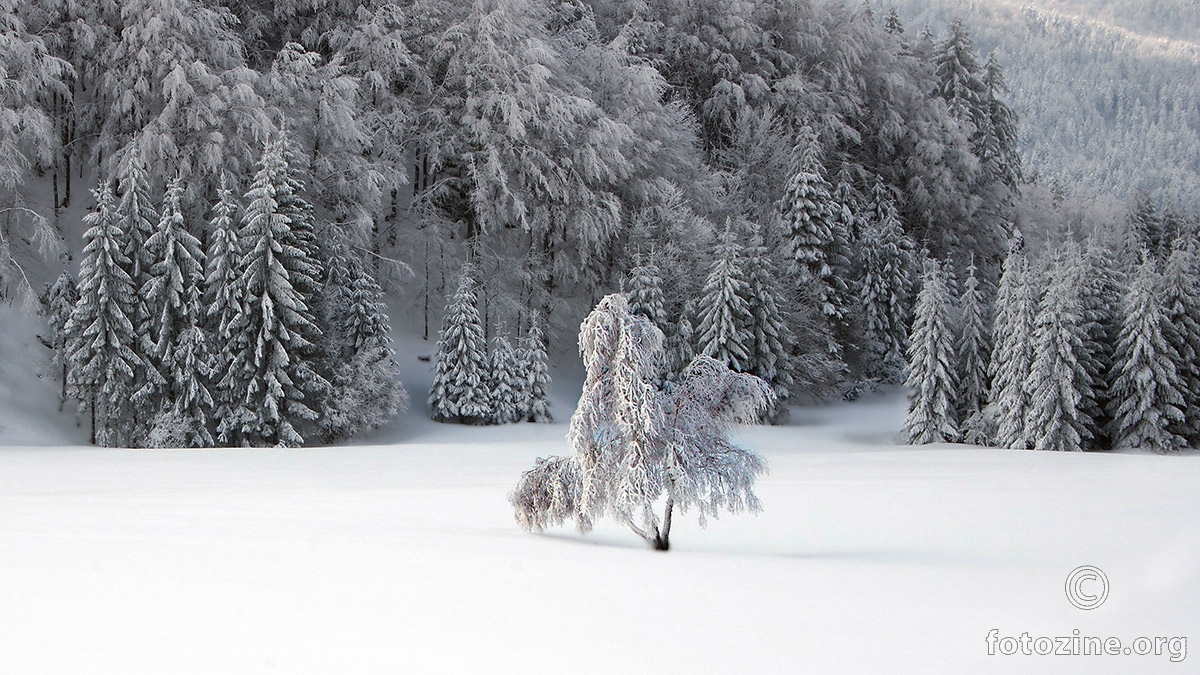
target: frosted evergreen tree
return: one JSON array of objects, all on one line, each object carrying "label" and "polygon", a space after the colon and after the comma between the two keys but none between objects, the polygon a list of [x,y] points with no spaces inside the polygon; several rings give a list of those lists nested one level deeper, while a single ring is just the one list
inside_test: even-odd
[{"label": "frosted evergreen tree", "polygon": [[1029,382],[1030,400],[1026,423],[1026,435],[1035,450],[1080,451],[1091,439],[1087,400],[1091,398],[1091,378],[1084,365],[1088,356],[1085,345],[1086,325],[1081,295],[1081,277],[1075,256],[1059,252],[1052,263],[1047,289],[1040,303],[1034,326],[1033,343],[1034,358]]},{"label": "frosted evergreen tree", "polygon": [[[766,470],[760,457],[731,443],[727,437],[731,424],[753,422],[770,403],[771,387],[757,377],[733,372],[712,357],[698,356],[667,394],[655,385],[663,355],[663,334],[645,318],[631,314],[623,294],[605,296],[583,323],[579,340],[586,371],[580,402],[571,420],[568,438],[574,454],[565,458],[539,459],[533,469],[524,473],[510,497],[518,521],[526,530],[541,530],[573,518],[581,532],[590,530],[595,519],[609,514],[658,550],[669,550],[673,512],[697,508],[702,524],[724,508],[732,512],[760,510],[760,504],[752,489],[756,477]],[[662,518],[654,511],[663,503]]]},{"label": "frosted evergreen tree", "polygon": [[1146,448],[1162,453],[1175,451],[1187,445],[1186,438],[1177,432],[1185,422],[1184,384],[1175,366],[1178,356],[1164,334],[1166,315],[1156,296],[1159,279],[1153,259],[1148,255],[1139,267],[1123,305],[1123,321],[1117,344],[1114,365],[1116,372],[1112,393],[1112,420],[1111,433],[1116,448]]},{"label": "frosted evergreen tree", "polygon": [[937,45],[934,60],[934,66],[937,79],[935,94],[946,100],[952,113],[960,120],[974,124],[974,130],[984,129],[987,123],[984,115],[986,92],[982,69],[968,33],[961,20],[955,18],[948,27],[946,37]]},{"label": "frosted evergreen tree", "polygon": [[1177,434],[1186,438],[1193,447],[1200,441],[1200,281],[1200,268],[1193,245],[1177,240],[1164,268],[1161,285],[1161,303],[1165,319],[1164,326],[1166,338],[1176,356],[1175,369],[1180,380],[1181,392],[1184,399],[1184,422],[1175,429]]},{"label": "frosted evergreen tree", "polygon": [[631,312],[645,316],[661,330],[667,332],[668,326],[660,272],[658,266],[651,263],[640,262],[631,270],[628,285],[628,295]]},{"label": "frosted evergreen tree", "polygon": [[667,336],[666,346],[668,363],[667,370],[669,379],[675,379],[696,356],[694,344],[695,335],[691,317],[695,314],[694,303],[690,298],[683,304],[678,318],[674,323],[672,332]]},{"label": "frosted evergreen tree", "polygon": [[240,434],[240,420],[244,415],[244,384],[232,371],[234,355],[242,336],[234,336],[232,329],[242,311],[243,289],[241,282],[241,265],[238,229],[238,206],[224,176],[222,176],[217,202],[213,207],[209,226],[208,245],[206,259],[205,298],[207,322],[211,330],[212,348],[216,374],[225,373],[215,384],[212,391],[215,401],[215,419],[219,420],[217,441],[224,445],[235,443]]},{"label": "frosted evergreen tree", "polygon": [[977,269],[972,258],[963,285],[959,303],[960,313],[958,339],[956,345],[958,360],[959,386],[958,394],[959,410],[965,423],[971,416],[981,412],[986,404],[988,395],[988,380],[987,376],[988,360],[991,352],[989,336],[991,332],[988,324],[987,309],[978,282]]},{"label": "frosted evergreen tree", "polygon": [[1031,395],[1029,384],[1034,355],[1032,342],[1038,301],[1023,247],[1023,241],[1018,235],[1004,263],[996,300],[993,333],[993,349],[989,368],[992,379],[989,407],[996,422],[996,430],[993,442],[998,447],[1024,449],[1030,446],[1030,436],[1026,428],[1026,421],[1030,407]]},{"label": "frosted evergreen tree", "polygon": [[524,396],[521,419],[536,423],[548,423],[553,421],[548,400],[548,393],[551,381],[548,370],[548,362],[543,334],[540,327],[541,319],[535,316],[526,335],[521,339],[518,351],[519,368],[525,379],[522,389]]},{"label": "frosted evergreen tree", "polygon": [[87,228],[79,281],[79,299],[65,330],[73,338],[69,359],[73,387],[81,401],[89,406],[92,416],[92,442],[105,446],[117,445],[128,438],[119,433],[128,424],[121,424],[134,383],[135,371],[142,361],[132,347],[136,339],[134,325],[130,317],[136,310],[136,292],[127,269],[130,263],[123,253],[124,234],[120,227],[111,187],[103,183],[93,192],[97,206],[83,218]]},{"label": "frosted evergreen tree", "polygon": [[123,165],[119,186],[122,196],[116,212],[123,234],[123,255],[129,262],[129,275],[137,292],[134,299],[135,309],[129,318],[133,322],[136,339],[131,348],[139,355],[139,363],[135,369],[133,396],[134,409],[133,424],[134,429],[133,440],[140,441],[150,418],[156,413],[166,381],[156,367],[154,356],[154,329],[152,312],[143,291],[150,278],[155,256],[147,245],[161,219],[149,195],[149,184],[145,166],[138,148],[134,145],[129,151]]},{"label": "frosted evergreen tree", "polygon": [[392,347],[391,330],[381,287],[367,269],[356,259],[346,265],[347,279],[344,295],[345,307],[338,330],[344,342],[344,347],[333,370],[332,388],[323,424],[330,438],[347,437],[363,431],[377,428],[392,420],[408,407],[408,395],[399,380],[399,370]]},{"label": "frosted evergreen tree", "polygon": [[52,285],[48,285],[41,295],[40,299],[49,330],[48,338],[39,337],[42,343],[54,353],[53,362],[61,368],[60,382],[61,386],[59,407],[60,413],[69,395],[69,369],[70,361],[69,354],[72,343],[71,336],[66,329],[79,298],[77,282],[69,272],[63,272]]},{"label": "frosted evergreen tree", "polygon": [[[751,319],[749,329],[751,339],[748,371],[772,385],[777,402],[781,403],[789,398],[792,384],[790,357],[792,346],[792,337],[782,310],[784,300],[766,247],[756,231],[747,249],[745,263],[748,285],[746,298]],[[768,412],[773,416],[778,415],[778,410]]]},{"label": "frosted evergreen tree", "polygon": [[898,373],[905,361],[909,299],[912,286],[912,269],[914,265],[914,245],[902,229],[889,190],[881,183],[877,183],[872,193],[870,216],[859,249],[863,277],[859,288],[864,318],[863,329],[868,348],[879,359],[885,378],[893,371]]},{"label": "frosted evergreen tree", "polygon": [[983,130],[978,134],[975,143],[977,156],[984,162],[985,168],[993,177],[1015,190],[1023,174],[1018,144],[1018,116],[1000,97],[1008,91],[1001,66],[993,51],[989,56],[984,67],[983,78],[986,119]]},{"label": "frosted evergreen tree", "polygon": [[517,353],[508,339],[500,334],[492,339],[492,347],[490,351],[489,396],[491,404],[491,422],[495,424],[506,424],[522,420],[522,410],[524,401],[527,397],[524,392],[527,385],[526,374],[521,371]]},{"label": "frosted evergreen tree", "polygon": [[162,371],[168,383],[169,396],[166,409],[153,419],[148,438],[149,444],[154,447],[210,447],[216,444],[208,426],[216,407],[210,391],[210,384],[215,373],[213,356],[209,344],[209,335],[200,324],[204,310],[201,298],[201,276],[197,269],[183,289],[179,307],[174,310],[176,330],[171,336],[170,353],[162,361]]},{"label": "frosted evergreen tree", "polygon": [[[181,333],[189,326],[199,326],[203,317],[203,307],[189,299],[202,280],[205,259],[201,242],[186,229],[181,208],[183,189],[181,179],[175,178],[168,185],[156,231],[148,238],[145,245],[152,263],[141,293],[151,314],[149,326],[152,346],[151,360],[164,376],[174,368],[173,360],[180,347],[178,340]],[[167,385],[168,399],[173,401],[179,394],[168,377]],[[190,316],[195,311],[201,312],[200,316]]]},{"label": "frosted evergreen tree", "polygon": [[231,338],[229,328],[240,311],[239,277],[238,266],[239,247],[237,221],[238,206],[224,176],[218,190],[218,201],[213,207],[208,230],[208,244],[206,256],[205,297],[207,316],[218,344],[227,344]]},{"label": "frosted evergreen tree", "polygon": [[460,276],[459,286],[446,309],[439,336],[434,375],[428,400],[432,418],[436,421],[469,424],[487,424],[492,417],[491,401],[487,389],[489,377],[489,365],[486,344],[477,305],[475,283],[468,269],[464,269]]},{"label": "frosted evergreen tree", "polygon": [[905,31],[897,9],[893,6],[889,11],[885,18],[884,25],[886,32],[895,35],[902,35]]},{"label": "frosted evergreen tree", "polygon": [[715,257],[702,290],[698,308],[699,322],[697,352],[717,359],[737,372],[746,372],[751,365],[751,347],[748,331],[753,321],[747,297],[749,287],[740,253],[740,247],[732,227],[729,221],[715,251]]},{"label": "frosted evergreen tree", "polygon": [[834,236],[841,231],[835,227],[834,206],[830,186],[824,177],[818,156],[818,147],[814,134],[806,130],[801,136],[795,149],[794,170],[786,185],[780,209],[789,266],[788,272],[792,275],[798,288],[811,289],[824,315],[833,318],[840,318],[844,310],[835,303],[835,291],[831,286],[836,283],[831,264],[831,250],[841,246]]},{"label": "frosted evergreen tree", "polygon": [[909,406],[904,429],[911,444],[920,444],[951,442],[957,440],[959,434],[955,407],[957,390],[956,365],[952,319],[952,297],[939,263],[935,260],[926,260],[921,289],[916,300],[914,321],[908,350],[909,370],[906,384],[909,394]]},{"label": "frosted evergreen tree", "polygon": [[247,204],[239,237],[241,256],[238,269],[244,310],[229,328],[235,338],[230,369],[220,388],[235,393],[242,406],[237,421],[245,441],[253,445],[299,446],[305,442],[297,426],[320,417],[317,410],[330,385],[316,370],[317,342],[321,334],[315,322],[306,297],[296,286],[320,266],[298,246],[290,218],[282,211],[275,195],[288,192],[288,168],[281,141],[269,142],[260,161],[260,167],[245,198]]},{"label": "frosted evergreen tree", "polygon": [[1120,331],[1122,294],[1120,266],[1108,248],[1094,240],[1089,242],[1084,254],[1082,300],[1086,326],[1085,346],[1089,357],[1085,365],[1093,382],[1091,388],[1095,401],[1087,412],[1093,421],[1091,435],[1099,445],[1106,445],[1111,419],[1107,416],[1111,407],[1110,395],[1111,379],[1115,374],[1113,363],[1115,345]]}]

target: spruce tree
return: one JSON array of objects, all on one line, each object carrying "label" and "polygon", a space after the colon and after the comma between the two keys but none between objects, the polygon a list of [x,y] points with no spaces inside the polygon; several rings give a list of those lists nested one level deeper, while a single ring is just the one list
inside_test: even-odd
[{"label": "spruce tree", "polygon": [[149,435],[150,445],[158,447],[212,447],[215,443],[209,427],[216,408],[210,389],[212,379],[215,374],[213,355],[210,348],[209,335],[200,324],[203,313],[201,294],[201,279],[199,271],[195,271],[184,288],[175,319],[177,332],[172,333],[169,355],[162,360],[162,371],[168,382],[169,399],[166,410],[155,417]]},{"label": "spruce tree", "polygon": [[959,120],[971,123],[974,127],[973,131],[984,129],[987,123],[986,110],[986,87],[982,79],[983,73],[969,35],[961,20],[955,19],[949,25],[946,37],[937,45],[934,60],[934,65],[937,82],[934,94],[946,100],[951,111]]},{"label": "spruce tree", "polygon": [[909,394],[909,407],[904,429],[911,444],[924,444],[956,441],[959,435],[955,406],[957,383],[955,375],[956,363],[952,322],[952,298],[940,265],[936,260],[926,260],[921,289],[916,300],[914,321],[908,351],[909,371],[906,383]]},{"label": "spruce tree", "polygon": [[1086,328],[1085,346],[1088,354],[1086,365],[1092,382],[1091,389],[1095,400],[1087,411],[1093,422],[1090,432],[1097,446],[1106,448],[1109,443],[1108,432],[1111,422],[1108,414],[1112,407],[1110,391],[1112,377],[1116,375],[1113,365],[1115,343],[1120,332],[1122,295],[1121,286],[1121,272],[1117,261],[1108,248],[1092,239],[1084,251],[1082,298]]},{"label": "spruce tree", "polygon": [[987,375],[988,359],[991,352],[989,336],[991,332],[988,324],[987,309],[978,283],[977,268],[972,258],[963,286],[959,304],[960,313],[958,337],[956,348],[958,359],[959,385],[958,406],[964,421],[983,410],[988,398],[988,382]]},{"label": "spruce tree", "polygon": [[907,331],[909,298],[912,286],[913,251],[914,246],[910,238],[903,232],[888,188],[880,182],[873,188],[868,222],[860,246],[860,254],[863,277],[860,286],[860,296],[864,317],[864,335],[869,350],[876,356],[885,378],[903,368]]},{"label": "spruce tree", "polygon": [[1116,448],[1143,447],[1162,453],[1175,451],[1186,445],[1186,439],[1177,431],[1186,420],[1184,412],[1183,383],[1175,366],[1178,356],[1164,334],[1166,315],[1157,297],[1159,278],[1152,256],[1148,254],[1139,267],[1123,304],[1123,321],[1117,343],[1114,366],[1117,374],[1113,381],[1111,434]]},{"label": "spruce tree", "polygon": [[129,275],[136,291],[133,312],[129,318],[133,322],[135,339],[131,347],[140,358],[135,370],[132,396],[133,408],[131,442],[139,443],[143,440],[150,420],[158,411],[166,382],[156,366],[154,356],[154,330],[152,312],[143,291],[150,279],[154,256],[147,243],[154,233],[160,218],[149,196],[149,182],[145,164],[136,145],[130,148],[124,163],[119,185],[121,197],[116,213],[123,233],[123,254],[129,261]]},{"label": "spruce tree", "polygon": [[246,414],[244,407],[244,382],[232,369],[235,354],[242,336],[233,334],[232,329],[242,311],[243,289],[240,278],[241,253],[238,236],[238,205],[228,184],[226,178],[222,176],[217,202],[213,207],[209,227],[206,261],[205,298],[207,322],[210,331],[215,374],[225,374],[212,387],[217,425],[217,442],[225,446],[239,442],[242,421]]},{"label": "spruce tree", "polygon": [[695,313],[694,301],[690,299],[683,303],[679,315],[666,339],[666,351],[668,379],[674,380],[692,360],[696,356],[694,342],[695,337],[692,319]]},{"label": "spruce tree", "polygon": [[447,308],[442,322],[435,361],[435,371],[428,400],[432,418],[436,421],[469,424],[485,424],[492,418],[491,401],[487,391],[489,366],[485,339],[477,305],[475,283],[469,270],[464,267],[458,287]]},{"label": "spruce tree", "polygon": [[794,150],[794,168],[786,186],[780,209],[789,266],[788,273],[794,277],[797,288],[803,291],[811,289],[823,314],[832,319],[839,319],[845,309],[837,304],[834,286],[839,281],[834,275],[831,258],[845,246],[834,234],[845,236],[840,228],[835,228],[835,215],[831,188],[823,175],[815,136],[806,129]]},{"label": "spruce tree", "polygon": [[1161,303],[1165,319],[1165,336],[1176,357],[1175,368],[1180,380],[1181,392],[1185,402],[1183,424],[1174,429],[1177,434],[1186,438],[1193,447],[1200,443],[1200,283],[1198,279],[1200,268],[1193,245],[1177,240],[1164,268],[1161,286]]},{"label": "spruce tree", "polygon": [[129,438],[118,431],[128,426],[121,423],[141,360],[133,347],[136,337],[132,316],[136,310],[136,292],[128,271],[130,260],[123,254],[125,237],[116,214],[115,199],[110,185],[103,183],[94,192],[96,208],[85,216],[84,255],[81,263],[78,301],[65,330],[72,338],[69,360],[73,386],[80,401],[89,406],[92,414],[92,442],[106,446],[116,445]]},{"label": "spruce tree", "polygon": [[232,191],[228,187],[226,178],[222,176],[218,194],[218,201],[213,207],[208,230],[208,244],[206,256],[205,299],[208,321],[218,345],[227,345],[231,338],[229,328],[237,314],[241,312],[238,279],[239,249],[237,220],[238,206]]},{"label": "spruce tree", "polygon": [[781,307],[784,303],[773,266],[767,250],[756,230],[747,251],[745,264],[748,283],[747,293],[748,309],[751,318],[750,327],[751,340],[748,372],[757,376],[771,385],[777,400],[768,414],[775,416],[789,396],[792,383],[790,357],[792,346],[791,334]]},{"label": "spruce tree", "polygon": [[[174,367],[173,360],[179,348],[179,335],[189,326],[199,326],[203,315],[191,316],[192,311],[202,312],[203,308],[190,300],[202,280],[205,259],[200,241],[186,229],[181,209],[183,187],[179,177],[169,183],[163,202],[162,213],[155,232],[147,240],[145,245],[152,261],[148,277],[141,291],[151,315],[149,323],[152,361],[164,376]],[[179,393],[168,379],[166,388],[168,400],[173,400]]]},{"label": "spruce tree", "polygon": [[390,320],[387,315],[382,289],[364,265],[356,259],[347,262],[343,310],[337,328],[344,346],[338,355],[331,382],[332,388],[323,424],[330,439],[349,436],[363,431],[380,427],[408,407],[408,395],[399,380],[399,370],[392,347]]},{"label": "spruce tree", "polygon": [[716,248],[715,257],[701,293],[699,308],[698,352],[714,358],[736,372],[746,372],[751,364],[751,348],[748,330],[754,321],[746,298],[749,290],[737,240],[730,220]]},{"label": "spruce tree", "polygon": [[525,379],[522,390],[524,396],[521,420],[537,423],[548,423],[554,421],[549,409],[548,393],[551,381],[548,370],[548,360],[542,331],[540,327],[541,319],[534,315],[528,333],[521,339],[518,354],[520,370]]},{"label": "spruce tree", "polygon": [[492,348],[490,352],[489,394],[491,403],[491,422],[495,424],[506,424],[522,420],[523,405],[528,396],[524,392],[526,385],[526,374],[522,373],[517,353],[508,339],[500,334],[492,338]]},{"label": "spruce tree", "polygon": [[60,382],[61,386],[59,407],[60,413],[69,395],[69,369],[70,361],[69,354],[73,341],[66,329],[79,298],[77,282],[69,272],[63,272],[52,285],[47,285],[40,298],[49,329],[49,338],[41,340],[54,354],[54,363],[61,368]]},{"label": "spruce tree", "polygon": [[631,312],[645,316],[661,330],[667,333],[668,325],[660,271],[657,265],[650,263],[640,262],[630,272],[628,287],[629,306]]},{"label": "spruce tree", "polygon": [[1028,383],[1034,358],[1032,341],[1037,307],[1037,295],[1023,248],[1023,242],[1018,235],[1004,263],[997,295],[993,333],[993,348],[989,370],[992,378],[989,406],[996,420],[994,446],[1024,450],[1029,447],[1030,437],[1025,426],[1030,405],[1031,393]]},{"label": "spruce tree", "polygon": [[1030,403],[1025,424],[1028,438],[1035,450],[1080,451],[1089,442],[1092,423],[1087,412],[1091,385],[1091,378],[1084,365],[1088,356],[1085,345],[1086,325],[1081,295],[1081,279],[1075,255],[1059,253],[1055,256],[1046,291],[1040,303],[1034,326],[1033,343],[1034,358],[1030,378]]},{"label": "spruce tree", "polygon": [[238,284],[244,300],[244,312],[238,314],[229,331],[235,336],[232,363],[221,388],[234,392],[242,405],[240,431],[251,445],[299,446],[305,442],[297,425],[318,419],[317,407],[330,385],[315,369],[316,343],[321,334],[314,321],[308,299],[296,286],[321,269],[298,244],[291,218],[283,212],[275,196],[288,191],[289,170],[280,140],[267,144],[253,182],[245,197],[247,204],[239,237],[241,252]]}]

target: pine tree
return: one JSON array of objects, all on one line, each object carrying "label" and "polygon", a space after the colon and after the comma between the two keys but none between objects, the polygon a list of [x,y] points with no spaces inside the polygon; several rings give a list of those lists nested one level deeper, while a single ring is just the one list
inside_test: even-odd
[{"label": "pine tree", "polygon": [[1163,325],[1165,337],[1177,358],[1174,363],[1176,372],[1180,379],[1181,393],[1184,399],[1184,422],[1174,430],[1178,435],[1186,438],[1193,447],[1200,441],[1200,281],[1200,268],[1193,245],[1177,240],[1162,274],[1161,304],[1165,320]]},{"label": "pine tree", "polygon": [[1077,257],[1059,252],[1052,263],[1047,289],[1041,301],[1034,325],[1032,370],[1029,380],[1030,402],[1025,425],[1028,439],[1035,450],[1080,451],[1089,442],[1092,423],[1087,412],[1091,385],[1091,378],[1084,365],[1088,355],[1085,348],[1086,325],[1081,294],[1081,278]]},{"label": "pine tree", "polygon": [[276,194],[287,194],[289,170],[281,141],[269,142],[260,161],[260,167],[245,197],[247,204],[239,239],[241,249],[239,286],[244,298],[244,312],[239,314],[229,330],[236,336],[230,370],[221,386],[226,390],[236,392],[242,405],[240,430],[246,441],[256,445],[298,446],[305,442],[296,425],[319,418],[316,409],[330,385],[315,369],[316,343],[320,336],[307,298],[297,287],[320,267],[299,246],[290,220],[276,200]]},{"label": "pine tree", "polygon": [[728,222],[715,252],[715,258],[701,293],[699,309],[700,324],[698,334],[698,352],[716,359],[735,371],[746,372],[750,365],[751,349],[747,331],[753,321],[746,299],[749,289],[740,254],[740,248],[732,228],[732,223]]},{"label": "pine tree", "polygon": [[121,199],[116,211],[120,228],[124,234],[122,254],[129,262],[129,276],[137,292],[134,299],[134,311],[129,317],[134,326],[135,341],[130,346],[140,358],[135,370],[132,400],[134,405],[132,440],[136,443],[141,441],[149,421],[157,412],[166,382],[163,375],[156,369],[154,355],[154,329],[151,309],[142,291],[150,279],[152,267],[156,262],[147,242],[153,235],[160,218],[149,196],[149,185],[144,162],[137,147],[133,145],[126,156],[119,185]]},{"label": "pine tree", "polygon": [[135,371],[142,361],[132,347],[136,339],[131,315],[136,311],[136,292],[127,268],[131,262],[123,254],[124,235],[114,205],[115,199],[110,186],[103,183],[93,192],[97,207],[85,216],[84,257],[81,263],[78,301],[65,330],[73,339],[69,359],[74,388],[81,401],[89,406],[92,412],[92,442],[107,446],[117,445],[124,439],[118,430],[124,426],[119,424],[134,383]]},{"label": "pine tree", "polygon": [[[156,367],[164,374],[173,368],[173,358],[179,348],[178,337],[187,326],[198,326],[202,316],[189,316],[190,312],[203,309],[189,300],[202,278],[205,260],[200,241],[186,229],[181,209],[183,187],[179,177],[169,183],[163,202],[162,213],[156,231],[147,239],[145,246],[153,262],[148,271],[148,278],[141,291],[151,315],[149,325],[152,346],[151,357]],[[168,399],[173,400],[178,394],[167,380]]]},{"label": "pine tree", "polygon": [[1084,254],[1082,299],[1086,328],[1085,346],[1089,358],[1085,364],[1092,382],[1091,390],[1095,399],[1087,411],[1093,423],[1090,433],[1099,447],[1108,446],[1108,430],[1111,424],[1108,412],[1112,408],[1110,390],[1115,370],[1113,366],[1114,350],[1121,324],[1120,308],[1122,300],[1119,266],[1109,249],[1094,240],[1089,242]]},{"label": "pine tree", "polygon": [[886,15],[884,25],[886,32],[895,35],[902,35],[904,32],[903,24],[901,20],[897,9],[893,6]]},{"label": "pine tree", "polygon": [[523,403],[527,397],[523,392],[527,385],[519,380],[525,380],[526,374],[521,372],[520,365],[516,351],[506,337],[498,335],[492,339],[492,347],[490,351],[489,396],[491,403],[491,422],[495,424],[506,424],[522,420]]},{"label": "pine tree", "polygon": [[521,340],[518,352],[520,371],[524,376],[525,381],[522,388],[524,399],[519,420],[525,420],[536,423],[548,423],[554,421],[549,409],[548,392],[551,381],[548,370],[548,362],[543,335],[540,326],[541,320],[536,315],[532,320],[529,330]]},{"label": "pine tree", "polygon": [[56,280],[54,284],[46,286],[40,298],[49,329],[49,339],[42,339],[43,343],[54,352],[54,363],[61,368],[61,387],[59,408],[60,412],[69,396],[69,380],[70,350],[73,343],[72,337],[67,331],[67,326],[79,298],[77,282],[69,272],[63,272]]},{"label": "pine tree", "polygon": [[987,309],[978,283],[977,268],[972,260],[968,268],[960,299],[960,314],[958,340],[956,344],[959,378],[959,410],[964,421],[983,410],[988,398],[988,381],[987,376],[988,358],[991,352],[989,337],[991,333],[986,315]]},{"label": "pine tree", "polygon": [[470,424],[485,424],[492,418],[491,401],[486,388],[488,380],[488,360],[482,325],[478,311],[475,284],[468,268],[461,273],[459,285],[446,310],[441,327],[435,364],[435,370],[428,401],[434,421]]},{"label": "pine tree", "polygon": [[1015,190],[1022,176],[1022,168],[1018,145],[1018,116],[1000,97],[1008,90],[1000,63],[991,52],[985,65],[983,78],[986,119],[983,128],[975,139],[976,155],[983,161],[985,168],[993,178]]},{"label": "pine tree", "polygon": [[834,205],[830,186],[824,177],[817,153],[817,142],[811,131],[803,132],[794,153],[794,173],[788,181],[780,207],[789,264],[788,272],[793,276],[798,289],[812,289],[823,314],[832,319],[840,319],[845,310],[837,304],[835,286],[840,280],[834,276],[831,258],[845,247],[835,234],[844,237],[845,233],[835,226]]},{"label": "pine tree", "polygon": [[378,428],[393,419],[408,406],[408,395],[398,378],[399,370],[392,347],[391,328],[381,288],[365,267],[356,259],[346,265],[345,310],[337,328],[345,344],[333,369],[332,389],[323,423],[330,438],[347,437],[366,430]]},{"label": "pine tree", "polygon": [[207,307],[206,313],[218,344],[227,344],[231,338],[229,328],[240,311],[238,260],[239,250],[237,219],[238,206],[224,176],[222,176],[217,202],[213,207],[208,229],[209,237],[206,257],[205,300]]},{"label": "pine tree", "polygon": [[656,326],[665,333],[668,328],[662,284],[659,268],[652,263],[639,262],[630,273],[628,288],[629,305],[632,312],[645,316]]},{"label": "pine tree", "polygon": [[215,442],[208,426],[216,407],[210,391],[210,384],[215,373],[214,360],[209,343],[209,334],[199,325],[203,314],[203,304],[201,300],[201,277],[197,267],[189,281],[183,288],[179,306],[175,308],[173,320],[177,331],[171,335],[169,353],[162,360],[162,371],[167,380],[170,393],[166,410],[155,417],[149,435],[149,443],[155,447],[212,447]]},{"label": "pine tree", "polygon": [[673,330],[667,337],[666,349],[668,364],[667,369],[668,379],[674,380],[696,356],[694,342],[695,337],[692,319],[695,313],[693,300],[689,299],[683,303],[678,319],[674,323]]},{"label": "pine tree", "polygon": [[879,360],[885,378],[902,367],[907,340],[908,305],[912,286],[913,244],[902,229],[888,189],[880,181],[872,191],[870,214],[864,235],[860,243],[860,254],[863,278],[860,287],[860,297],[864,314],[864,333],[869,349]]},{"label": "pine tree", "polygon": [[909,372],[906,383],[909,393],[909,408],[905,423],[905,430],[911,444],[924,444],[956,441],[959,435],[955,409],[955,397],[957,390],[951,295],[939,263],[935,260],[926,260],[921,290],[917,296],[914,321],[908,350]]},{"label": "pine tree", "polygon": [[[747,297],[748,311],[751,318],[749,329],[751,340],[748,372],[771,384],[776,397],[777,405],[789,399],[792,382],[790,358],[792,346],[791,334],[781,307],[784,303],[767,250],[756,230],[747,251],[745,266],[748,279]],[[777,416],[778,408],[767,412],[772,416]]]},{"label": "pine tree", "polygon": [[205,295],[207,323],[210,328],[215,372],[225,374],[212,389],[215,402],[215,419],[219,420],[217,441],[225,446],[238,441],[244,416],[242,382],[231,370],[240,337],[233,334],[232,329],[242,311],[243,289],[240,282],[241,264],[237,222],[238,206],[224,176],[222,176],[217,203],[213,206],[206,260]]},{"label": "pine tree", "polygon": [[985,112],[986,88],[982,80],[983,73],[969,35],[961,20],[955,19],[949,25],[946,37],[937,45],[934,64],[937,81],[935,94],[947,101],[951,111],[959,120],[971,123],[975,131],[986,128],[987,120]]},{"label": "pine tree", "polygon": [[1030,436],[1026,428],[1026,420],[1030,406],[1031,394],[1028,384],[1034,357],[1032,342],[1037,305],[1037,295],[1023,249],[1023,242],[1018,236],[1004,263],[996,300],[992,355],[989,369],[992,377],[991,397],[989,405],[996,420],[996,429],[993,443],[998,447],[1024,449],[1029,448]]},{"label": "pine tree", "polygon": [[1186,439],[1176,432],[1186,420],[1184,412],[1186,405],[1182,393],[1184,385],[1175,367],[1178,357],[1164,335],[1165,314],[1156,296],[1159,277],[1152,257],[1148,255],[1139,267],[1123,305],[1123,320],[1115,355],[1116,376],[1113,383],[1112,435],[1115,447],[1122,448],[1144,447],[1162,453],[1175,451],[1186,446]]}]

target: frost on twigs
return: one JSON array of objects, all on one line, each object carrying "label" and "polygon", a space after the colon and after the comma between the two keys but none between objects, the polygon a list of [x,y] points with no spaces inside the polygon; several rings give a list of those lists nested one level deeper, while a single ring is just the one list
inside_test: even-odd
[{"label": "frost on twigs", "polygon": [[[624,524],[659,550],[668,550],[672,511],[697,509],[702,524],[723,509],[735,512],[761,510],[753,489],[754,480],[767,469],[762,458],[733,444],[727,436],[733,424],[757,422],[760,413],[775,401],[771,386],[756,376],[733,372],[708,355],[695,358],[677,381],[660,390],[655,383],[663,351],[663,333],[644,317],[631,314],[625,297],[618,294],[605,297],[582,324],[579,340],[587,374],[578,408],[571,420],[568,440],[574,453],[566,458],[539,459],[534,468],[524,473],[510,498],[518,521],[526,530],[537,531],[573,519],[581,532],[588,531],[596,519],[609,515]],[[661,502],[664,515],[656,513]]]}]

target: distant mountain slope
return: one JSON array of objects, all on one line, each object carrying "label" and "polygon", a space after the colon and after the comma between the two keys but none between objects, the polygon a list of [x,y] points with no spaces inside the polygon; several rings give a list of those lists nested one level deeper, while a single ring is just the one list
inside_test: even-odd
[{"label": "distant mountain slope", "polygon": [[1082,198],[1101,194],[1125,197],[1142,191],[1200,206],[1200,5],[1193,0],[1142,2],[1131,0],[1038,0],[1028,3],[1001,1],[962,3],[949,0],[901,0],[881,7],[896,6],[914,40],[926,23],[939,36],[952,18],[961,17],[970,30],[981,55],[995,49],[1004,66],[1011,90],[1010,101],[1021,116],[1022,151],[1028,166],[1043,177],[1059,181],[1067,193]]}]

